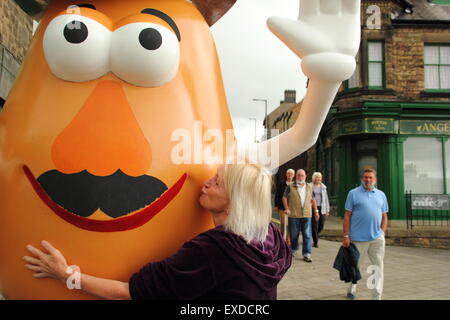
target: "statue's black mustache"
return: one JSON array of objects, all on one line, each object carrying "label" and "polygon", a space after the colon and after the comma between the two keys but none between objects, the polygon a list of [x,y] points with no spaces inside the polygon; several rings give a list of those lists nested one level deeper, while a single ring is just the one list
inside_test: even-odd
[{"label": "statue's black mustache", "polygon": [[120,170],[109,176],[96,176],[91,174],[85,170],[78,173],[70,174],[65,174],[55,170],[44,172],[37,180],[53,201],[65,209],[75,214],[83,217],[87,217],[93,214],[97,209],[101,209],[104,213],[113,218],[123,216],[145,207],[151,203],[167,190],[167,186],[160,180],[152,176],[144,175],[136,177],[128,176]]}]

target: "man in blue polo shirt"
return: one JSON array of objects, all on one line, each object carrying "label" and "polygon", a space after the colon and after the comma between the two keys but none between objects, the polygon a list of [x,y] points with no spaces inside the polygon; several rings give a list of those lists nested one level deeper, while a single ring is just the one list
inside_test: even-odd
[{"label": "man in blue polo shirt", "polygon": [[[362,185],[350,191],[345,204],[345,214],[343,228],[343,246],[348,247],[350,242],[354,243],[360,253],[360,262],[366,254],[368,254],[371,264],[375,266],[375,274],[380,276],[375,283],[376,285],[372,292],[372,298],[380,301],[383,287],[383,263],[385,247],[385,234],[388,223],[387,213],[388,209],[387,199],[383,191],[379,190],[374,187],[377,180],[376,171],[372,169],[367,169],[363,171],[362,180]],[[351,284],[347,293],[348,298],[354,299],[356,291],[356,284]]]}]

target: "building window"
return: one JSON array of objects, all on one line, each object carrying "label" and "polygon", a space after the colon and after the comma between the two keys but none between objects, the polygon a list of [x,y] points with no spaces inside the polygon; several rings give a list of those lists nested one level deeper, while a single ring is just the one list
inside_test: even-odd
[{"label": "building window", "polygon": [[362,173],[367,169],[372,169],[377,170],[377,140],[358,140],[356,143],[357,162],[358,166],[358,178],[362,178]]},{"label": "building window", "polygon": [[346,80],[344,84],[346,90],[350,90],[352,89],[359,88],[360,86],[360,70],[359,57],[359,53],[358,53],[355,58],[356,62],[356,68],[354,73],[351,77],[350,79]]},{"label": "building window", "polygon": [[338,157],[337,156],[337,148],[335,147],[333,147],[333,160],[334,158],[333,165],[332,177],[333,179],[333,194],[336,195],[337,195],[339,191],[340,173],[340,161]]},{"label": "building window", "polygon": [[333,146],[326,149],[324,153],[324,166],[323,170],[324,182],[328,188],[329,196],[333,197],[337,196],[337,191],[339,180],[339,158],[335,155],[337,154],[337,150],[335,146]]},{"label": "building window", "polygon": [[369,41],[368,44],[368,83],[369,89],[384,89],[384,45],[382,41]]},{"label": "building window", "polygon": [[444,145],[445,155],[445,160],[446,182],[446,188],[447,194],[450,194],[450,139],[447,139],[447,140]]},{"label": "building window", "polygon": [[450,90],[450,45],[446,45],[426,44],[425,47],[424,61],[425,75],[425,89],[430,90]]},{"label": "building window", "polygon": [[436,194],[444,194],[444,188],[443,151],[442,139],[433,137],[409,137],[404,143],[404,169],[405,189],[413,193]]}]

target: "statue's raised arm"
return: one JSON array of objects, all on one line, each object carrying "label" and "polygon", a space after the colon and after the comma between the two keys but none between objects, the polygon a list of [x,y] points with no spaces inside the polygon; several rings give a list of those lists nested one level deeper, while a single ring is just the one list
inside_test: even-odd
[{"label": "statue's raised arm", "polygon": [[[342,81],[350,78],[356,67],[355,58],[360,44],[360,0],[300,0],[298,20],[294,21],[289,19],[278,17],[270,17],[267,22],[269,29],[289,47],[301,60],[301,65],[303,72],[309,79],[309,85],[298,117],[293,127],[272,139],[259,143],[257,147],[260,153],[270,156],[271,152],[278,152],[279,163],[271,163],[271,169],[288,161],[310,148],[316,142],[321,128]],[[279,151],[270,149],[273,139],[277,139]]]}]

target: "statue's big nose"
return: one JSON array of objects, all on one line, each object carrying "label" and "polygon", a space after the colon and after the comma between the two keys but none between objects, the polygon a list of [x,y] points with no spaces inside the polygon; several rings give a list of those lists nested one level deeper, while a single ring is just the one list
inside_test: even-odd
[{"label": "statue's big nose", "polygon": [[119,82],[109,80],[98,83],[92,94],[88,98],[78,113],[71,122],[58,136],[55,140],[52,147],[52,159],[57,169],[64,173],[74,173],[86,170],[94,175],[103,176],[111,175],[120,168],[126,175],[137,176],[145,174],[151,166],[151,148],[142,131],[126,98],[124,90]]}]

